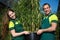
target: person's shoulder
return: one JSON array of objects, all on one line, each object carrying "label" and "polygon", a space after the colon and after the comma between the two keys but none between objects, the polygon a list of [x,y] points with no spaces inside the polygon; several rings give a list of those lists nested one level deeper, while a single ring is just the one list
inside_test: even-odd
[{"label": "person's shoulder", "polygon": [[51,17],[57,17],[57,15],[55,14],[51,14],[50,18]]},{"label": "person's shoulder", "polygon": [[9,21],[9,25],[14,24],[14,22],[13,21]]},{"label": "person's shoulder", "polygon": [[52,20],[58,20],[58,18],[56,14],[52,14],[49,18]]}]

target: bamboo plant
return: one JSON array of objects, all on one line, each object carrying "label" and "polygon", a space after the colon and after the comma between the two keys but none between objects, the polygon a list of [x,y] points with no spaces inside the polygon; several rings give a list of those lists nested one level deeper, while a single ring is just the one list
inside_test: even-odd
[{"label": "bamboo plant", "polygon": [[32,32],[36,32],[39,28],[41,19],[40,8],[39,1],[41,0],[19,0],[18,3],[13,3],[15,4],[13,8],[15,10],[16,14],[17,15],[18,15],[21,25],[22,23],[23,25],[24,30]]}]

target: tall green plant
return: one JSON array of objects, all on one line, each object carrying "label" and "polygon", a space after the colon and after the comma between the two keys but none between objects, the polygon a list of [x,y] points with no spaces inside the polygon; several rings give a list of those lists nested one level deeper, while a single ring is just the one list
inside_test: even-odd
[{"label": "tall green plant", "polygon": [[23,24],[23,26],[24,30],[32,32],[36,32],[39,28],[41,19],[41,16],[39,8],[40,8],[39,1],[41,0],[19,0],[17,4],[16,2],[13,8],[16,12],[16,14],[17,14],[21,24]]}]

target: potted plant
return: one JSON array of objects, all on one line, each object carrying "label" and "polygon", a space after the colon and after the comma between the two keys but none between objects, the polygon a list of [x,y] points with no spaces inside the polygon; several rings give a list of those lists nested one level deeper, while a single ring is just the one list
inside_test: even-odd
[{"label": "potted plant", "polygon": [[[39,37],[36,33],[40,26],[41,16],[40,12],[39,8],[40,10],[39,0],[28,0],[30,1],[26,0],[20,0],[20,2],[19,0],[17,4],[16,2],[13,8],[16,12],[18,16],[20,19],[19,19],[21,24],[23,24],[23,29],[30,32],[30,34],[29,35],[25,35],[25,39],[28,40],[39,40]],[[30,39],[27,39],[28,38]]]}]

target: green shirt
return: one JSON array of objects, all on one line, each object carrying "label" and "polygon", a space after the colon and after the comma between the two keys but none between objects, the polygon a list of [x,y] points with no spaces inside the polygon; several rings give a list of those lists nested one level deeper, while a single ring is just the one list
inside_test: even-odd
[{"label": "green shirt", "polygon": [[[9,25],[9,30],[11,30],[15,29],[15,32],[18,33],[23,31],[23,27],[20,23],[20,21],[16,20],[10,20]],[[11,36],[12,40],[24,40],[24,36],[22,35],[15,37]]]},{"label": "green shirt", "polygon": [[[48,16],[44,16],[44,17],[41,24],[41,29],[46,29],[52,26],[51,25],[52,22],[57,23],[58,21],[58,19],[56,15],[54,14],[49,14]],[[40,40],[55,40],[55,37],[54,32],[45,32],[41,34],[41,36]]]}]

